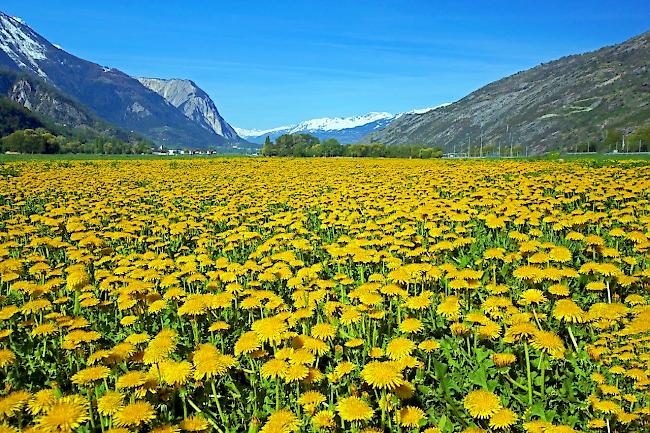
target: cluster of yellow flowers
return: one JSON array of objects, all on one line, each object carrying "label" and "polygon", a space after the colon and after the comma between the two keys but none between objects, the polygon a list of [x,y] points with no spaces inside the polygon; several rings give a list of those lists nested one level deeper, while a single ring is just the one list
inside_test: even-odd
[{"label": "cluster of yellow flowers", "polygon": [[598,166],[576,162],[357,160],[212,158],[208,159],[14,163],[19,175],[0,179],[0,375],[5,385],[0,394],[0,432],[162,432],[198,431],[266,433],[419,431],[429,433],[508,431],[532,433],[565,433],[589,431],[642,432],[650,423],[650,165],[623,162]]}]

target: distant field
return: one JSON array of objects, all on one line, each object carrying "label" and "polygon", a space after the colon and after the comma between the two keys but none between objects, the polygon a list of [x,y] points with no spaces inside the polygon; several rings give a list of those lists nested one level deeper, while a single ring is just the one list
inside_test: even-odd
[{"label": "distant field", "polygon": [[185,159],[208,158],[213,158],[218,157],[225,158],[241,156],[245,155],[156,155],[144,154],[138,155],[126,154],[122,155],[118,154],[105,155],[99,154],[0,154],[0,162],[23,161],[37,161],[41,160],[46,161],[51,160],[55,161],[60,160],[145,160],[168,159]]},{"label": "distant field", "polygon": [[[0,154],[0,163],[15,161],[37,161],[41,160],[45,161],[50,160],[54,161],[65,160],[150,160],[214,158],[235,158],[240,157],[249,158],[254,156],[246,155],[228,154],[224,155],[120,155],[84,154]],[[569,154],[561,155],[559,159],[568,160],[650,160],[650,153],[620,153],[618,154]],[[481,158],[488,160],[530,160],[549,159],[549,156],[539,155],[541,156],[507,158],[489,157]],[[461,160],[466,158],[444,158],[452,160]],[[471,160],[482,159],[473,156]]]}]

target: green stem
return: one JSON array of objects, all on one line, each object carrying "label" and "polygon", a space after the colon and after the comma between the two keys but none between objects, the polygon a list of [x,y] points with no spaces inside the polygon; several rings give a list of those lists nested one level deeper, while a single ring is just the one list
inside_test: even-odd
[{"label": "green stem", "polygon": [[570,325],[567,325],[567,329],[571,340],[576,352],[580,351],[579,350],[577,342],[572,331],[572,329]]},{"label": "green stem", "polygon": [[539,367],[540,372],[541,376],[541,394],[543,399],[545,399],[545,377],[544,352],[542,352],[540,356]]},{"label": "green stem", "polygon": [[529,403],[532,407],[533,402],[532,395],[532,383],[531,372],[529,352],[528,345],[526,340],[524,340],[524,345],[525,355],[527,374],[528,396]]},{"label": "green stem", "polygon": [[380,404],[381,408],[381,427],[382,431],[385,430],[385,425],[386,405],[386,393],[385,389],[382,389],[381,396]]},{"label": "green stem", "polygon": [[94,431],[95,428],[95,423],[93,409],[92,399],[91,392],[89,388],[87,388],[87,397],[89,405],[88,407],[89,411],[90,417],[91,426]]},{"label": "green stem", "polygon": [[219,398],[218,393],[217,395],[215,384],[215,380],[211,380],[211,387],[213,395],[213,399],[217,407],[218,412],[223,425],[226,425],[226,421],[220,405]]}]

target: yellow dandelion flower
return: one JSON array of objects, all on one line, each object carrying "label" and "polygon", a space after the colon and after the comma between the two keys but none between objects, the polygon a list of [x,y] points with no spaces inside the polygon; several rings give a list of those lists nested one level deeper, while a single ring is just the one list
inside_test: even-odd
[{"label": "yellow dandelion flower", "polygon": [[123,405],[124,400],[124,396],[120,393],[116,391],[107,391],[106,393],[97,399],[97,406],[98,412],[104,416],[112,416],[120,410]]},{"label": "yellow dandelion flower", "polygon": [[556,334],[550,331],[537,331],[533,336],[531,340],[531,346],[548,354],[556,359],[564,359],[565,348],[562,339]]},{"label": "yellow dandelion flower", "polygon": [[421,422],[425,419],[425,412],[421,409],[417,407],[411,406],[406,406],[399,411],[397,417],[399,424],[403,427],[408,427],[415,428],[419,427]]},{"label": "yellow dandelion flower", "polygon": [[117,426],[126,427],[136,427],[142,424],[146,424],[156,418],[156,413],[154,408],[149,402],[140,400],[141,401],[135,401],[127,405],[120,408],[114,415],[114,421]]},{"label": "yellow dandelion flower", "polygon": [[364,366],[361,372],[361,376],[363,380],[374,388],[392,390],[402,384],[404,382],[401,371],[397,369],[394,363],[388,362],[384,362],[372,361]]},{"label": "yellow dandelion flower", "polygon": [[326,323],[321,323],[313,326],[311,331],[311,335],[315,338],[322,340],[329,340],[333,339],[336,335],[337,330],[333,325]]},{"label": "yellow dandelion flower", "polygon": [[297,381],[305,379],[309,373],[309,368],[304,365],[300,364],[291,364],[284,372],[284,380],[288,383]]},{"label": "yellow dandelion flower", "polygon": [[30,394],[26,391],[15,391],[1,398],[0,399],[0,418],[9,418],[20,412],[25,404],[30,398]]},{"label": "yellow dandelion flower", "polygon": [[283,378],[285,375],[289,367],[288,363],[284,360],[273,358],[268,361],[262,365],[260,369],[260,373],[263,378],[268,379]]},{"label": "yellow dandelion flower", "polygon": [[35,393],[32,397],[28,402],[27,405],[29,413],[33,415],[37,415],[48,411],[50,407],[54,404],[57,398],[57,393],[55,389],[44,389]]},{"label": "yellow dandelion flower", "polygon": [[229,355],[225,355],[218,351],[217,348],[209,344],[202,344],[194,353],[192,359],[194,366],[194,378],[197,380],[208,379],[225,374],[227,370],[235,366],[236,362],[235,358]]},{"label": "yellow dandelion flower", "polygon": [[209,424],[208,420],[203,417],[199,415],[193,415],[183,419],[179,425],[182,431],[197,432],[204,431],[209,428]]},{"label": "yellow dandelion flower", "polygon": [[484,419],[489,418],[498,412],[502,407],[499,398],[492,392],[485,390],[476,390],[471,392],[463,399],[463,405],[473,418],[482,418]]},{"label": "yellow dandelion flower", "polygon": [[157,368],[163,383],[173,386],[181,386],[187,383],[193,371],[193,368],[191,363],[187,361],[178,361],[166,360],[157,364]]},{"label": "yellow dandelion flower", "polygon": [[0,349],[0,368],[4,368],[14,363],[16,359],[15,353],[8,349]]},{"label": "yellow dandelion flower", "polygon": [[92,366],[81,370],[72,376],[71,381],[78,385],[87,385],[105,378],[110,374],[110,369],[104,366]]},{"label": "yellow dandelion flower", "polygon": [[339,399],[336,409],[342,420],[347,422],[360,421],[367,421],[373,417],[374,411],[365,401],[358,397],[352,396]]},{"label": "yellow dandelion flower", "polygon": [[497,367],[502,367],[507,366],[515,362],[517,357],[513,354],[509,353],[495,353],[491,355],[491,358],[494,363]]},{"label": "yellow dandelion flower", "polygon": [[502,408],[491,416],[490,419],[489,424],[491,428],[500,429],[504,429],[508,428],[512,426],[516,423],[518,417],[515,412],[508,408]]},{"label": "yellow dandelion flower", "polygon": [[261,342],[257,334],[252,331],[248,331],[239,337],[235,344],[234,351],[235,356],[239,356],[242,354],[249,354],[257,350],[261,347]]},{"label": "yellow dandelion flower", "polygon": [[334,418],[334,413],[328,410],[324,410],[316,413],[311,419],[311,421],[314,427],[321,430],[328,429],[333,429],[336,425]]},{"label": "yellow dandelion flower", "polygon": [[417,333],[423,330],[423,325],[421,321],[415,318],[406,318],[400,323],[399,328],[400,332],[405,333]]},{"label": "yellow dandelion flower", "polygon": [[299,431],[301,426],[301,423],[299,419],[294,413],[287,409],[282,409],[271,414],[262,428],[261,427],[260,433],[291,433]]},{"label": "yellow dandelion flower", "polygon": [[416,344],[412,341],[406,338],[402,337],[397,337],[389,342],[386,347],[386,354],[390,359],[394,360],[398,360],[408,356],[416,349]]},{"label": "yellow dandelion flower", "polygon": [[69,433],[76,430],[89,420],[87,400],[80,396],[67,396],[58,400],[49,408],[45,414],[35,421],[41,431],[49,433]]}]

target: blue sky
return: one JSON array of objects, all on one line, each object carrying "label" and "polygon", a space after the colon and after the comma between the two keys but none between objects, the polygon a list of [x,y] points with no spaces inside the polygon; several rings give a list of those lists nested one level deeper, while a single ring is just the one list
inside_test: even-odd
[{"label": "blue sky", "polygon": [[237,1],[102,1],[2,0],[2,11],[22,18],[40,34],[75,55],[104,65],[118,68],[133,76],[190,78],[211,95],[223,116],[234,126],[249,128],[267,128],[317,117],[349,116],[374,111],[399,112],[453,101],[494,80],[565,55],[587,51],[624,40],[650,29],[650,0],[629,1],[407,1]]}]

